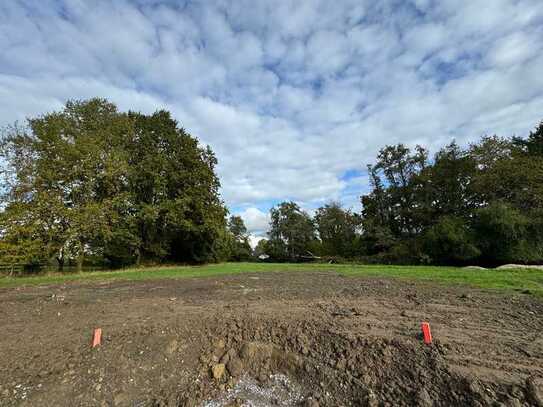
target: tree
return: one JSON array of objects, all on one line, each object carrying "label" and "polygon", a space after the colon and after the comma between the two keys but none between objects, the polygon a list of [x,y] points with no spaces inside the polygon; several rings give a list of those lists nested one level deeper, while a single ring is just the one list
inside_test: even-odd
[{"label": "tree", "polygon": [[533,157],[543,157],[543,121],[539,123],[539,124],[534,131],[531,131],[527,139],[517,138],[518,137],[513,138],[513,143],[523,151],[527,155]]},{"label": "tree", "polygon": [[444,216],[434,225],[428,229],[423,237],[423,242],[425,251],[433,262],[444,264],[461,264],[478,257],[481,253],[474,243],[474,238],[473,234],[465,220],[466,219],[450,216]]},{"label": "tree", "polygon": [[268,252],[268,245],[269,241],[266,239],[261,238],[258,242],[255,248],[253,253],[255,257],[258,257],[262,255],[269,255]]},{"label": "tree", "polygon": [[138,259],[147,260],[193,262],[216,261],[220,256],[220,243],[226,224],[226,210],[219,196],[220,183],[215,173],[216,159],[210,148],[202,148],[196,139],[179,127],[167,111],[159,111],[149,116],[131,112],[129,116],[134,123],[135,131],[132,139],[127,141],[129,173],[128,177],[131,205],[129,228],[134,229],[139,241],[136,253]]},{"label": "tree", "polygon": [[496,137],[485,137],[478,143],[470,146],[469,154],[477,164],[471,187],[472,191],[476,194],[479,207],[498,201],[507,203],[523,211],[529,211],[536,208],[543,208],[543,156],[532,156],[516,149],[514,144],[509,140]]},{"label": "tree", "polygon": [[474,222],[474,228],[479,248],[482,253],[482,260],[489,264],[498,264],[506,262],[518,262],[525,263],[543,261],[543,243],[537,234],[531,232],[531,221],[519,211],[507,204],[501,203],[493,203],[488,206],[477,210]]},{"label": "tree", "polygon": [[432,163],[427,162],[425,149],[419,148],[413,153],[404,145],[388,146],[379,151],[376,164],[368,167],[372,191],[362,197],[362,241],[365,246],[365,252],[371,255],[387,255],[399,262],[409,262],[417,258],[428,260],[443,264],[459,263],[468,260],[492,263],[507,261],[536,261],[541,258],[542,239],[537,227],[543,211],[543,156],[539,155],[539,146],[543,136],[543,124],[525,139],[510,139],[486,136],[464,150],[454,142],[438,151]]},{"label": "tree", "polygon": [[358,227],[359,227],[359,217],[348,210],[344,210],[339,203],[333,202],[318,209],[315,216],[315,221],[316,225],[322,245],[323,254],[331,256],[353,257],[356,250],[354,246]]},{"label": "tree", "polygon": [[294,202],[284,202],[270,210],[271,219],[268,244],[270,256],[276,259],[283,260],[296,260],[303,256],[307,256],[313,247],[316,241],[316,233],[315,226],[311,217]]},{"label": "tree", "polygon": [[230,258],[235,261],[245,261],[251,259],[252,250],[249,241],[249,236],[245,225],[242,218],[239,216],[233,215],[229,218],[228,225],[228,229],[232,237],[231,251]]},{"label": "tree", "polygon": [[417,236],[423,228],[424,224],[420,215],[421,203],[416,201],[420,196],[420,174],[426,169],[428,153],[424,148],[417,146],[414,152],[402,144],[387,146],[379,151],[376,165],[368,165],[368,170],[372,191],[368,194],[361,197],[362,208],[362,227],[364,235],[362,239],[367,253],[375,253],[390,250],[403,239],[411,239]]},{"label": "tree", "polygon": [[426,228],[433,225],[436,220],[444,216],[455,216],[467,219],[473,210],[479,203],[471,185],[476,172],[476,161],[453,141],[452,143],[438,151],[435,156],[432,164],[427,166],[418,177],[418,185],[417,196],[415,200],[418,216],[418,223]]},{"label": "tree", "polygon": [[9,127],[1,145],[2,176],[4,191],[1,224],[2,248],[13,254],[13,246],[17,247],[19,260],[47,262],[56,257],[60,269],[67,259],[74,260],[81,271],[86,256],[101,258],[106,264],[117,266],[145,259],[181,261],[207,261],[216,259],[220,237],[224,235],[226,210],[219,196],[219,182],[214,170],[216,160],[211,150],[200,146],[197,140],[180,128],[167,112],[161,111],[149,116],[136,113],[118,113],[116,106],[102,99],[93,99],[86,101],[69,101],[62,111],[50,113],[29,120],[27,128]]},{"label": "tree", "polygon": [[101,188],[112,188],[116,190],[123,177],[123,167],[119,164],[117,153],[121,141],[131,130],[131,124],[126,115],[118,114],[115,106],[103,100],[94,99],[86,102],[68,102],[63,111],[48,114],[28,120],[28,130],[9,132],[3,141],[2,156],[6,163],[6,180],[10,184],[4,200],[6,224],[5,232],[18,234],[17,229],[22,223],[33,230],[33,237],[44,250],[41,261],[45,261],[55,253],[61,269],[66,255],[76,258],[77,269],[81,270],[85,254],[91,251],[91,242],[108,237],[112,207],[116,198]]}]

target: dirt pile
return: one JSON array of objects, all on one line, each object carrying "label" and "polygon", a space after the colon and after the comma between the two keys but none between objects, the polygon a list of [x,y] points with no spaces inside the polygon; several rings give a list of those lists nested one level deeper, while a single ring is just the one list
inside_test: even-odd
[{"label": "dirt pile", "polygon": [[[429,346],[413,341],[393,340],[376,337],[359,337],[327,331],[325,327],[303,323],[298,326],[283,325],[253,326],[245,321],[234,321],[224,333],[223,339],[215,341],[216,346],[202,357],[202,361],[211,369],[220,364],[226,364],[227,368],[224,375],[216,382],[220,390],[235,388],[237,378],[246,373],[266,386],[269,378],[278,373],[282,374],[301,386],[303,396],[294,405],[278,401],[276,405],[336,406],[341,405],[396,406],[470,405],[474,406],[493,405],[507,405],[514,406],[533,403],[526,388],[519,386],[484,382],[472,377],[464,377],[450,371],[444,358],[448,347],[437,344]],[[239,405],[256,405],[238,396]]]}]

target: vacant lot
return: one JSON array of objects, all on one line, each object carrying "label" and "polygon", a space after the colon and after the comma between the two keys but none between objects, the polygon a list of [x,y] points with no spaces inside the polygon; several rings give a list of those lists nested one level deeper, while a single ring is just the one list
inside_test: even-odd
[{"label": "vacant lot", "polygon": [[[494,271],[441,268],[362,267],[357,266],[231,264],[193,268],[170,268],[63,276],[49,276],[0,280],[0,321],[2,332],[0,339],[0,405],[77,406],[148,406],[306,405],[311,406],[364,405],[537,405],[543,372],[543,302],[541,298],[543,279],[541,271]],[[423,345],[419,334],[421,321],[430,321],[434,337],[434,345]],[[90,349],[91,332],[98,326],[104,331],[100,348]]]}]

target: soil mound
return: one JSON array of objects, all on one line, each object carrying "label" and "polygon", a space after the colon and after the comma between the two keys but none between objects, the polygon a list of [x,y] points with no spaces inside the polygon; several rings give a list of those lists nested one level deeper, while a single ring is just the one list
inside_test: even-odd
[{"label": "soil mound", "polygon": [[[269,405],[294,406],[328,406],[347,405],[388,406],[491,405],[496,402],[512,405],[531,402],[526,399],[524,388],[509,385],[486,383],[472,377],[463,377],[450,371],[443,357],[447,349],[437,344],[429,346],[413,341],[404,341],[381,338],[360,338],[328,332],[323,327],[309,326],[298,327],[284,326],[252,329],[238,322],[235,329],[229,329],[222,338],[215,342],[216,346],[207,353],[203,359],[211,370],[216,363],[226,363],[227,369],[224,375],[217,380],[218,389],[235,389],[239,376],[254,378],[261,385],[260,389],[273,387],[273,376],[279,374],[297,385],[296,396],[289,400],[284,398],[279,390]],[[262,390],[255,390],[252,395],[237,394],[232,405],[247,406],[264,405],[253,402],[254,394]],[[260,341],[245,341],[241,338],[259,337]],[[229,404],[214,404],[209,398],[207,406],[220,406]]]}]

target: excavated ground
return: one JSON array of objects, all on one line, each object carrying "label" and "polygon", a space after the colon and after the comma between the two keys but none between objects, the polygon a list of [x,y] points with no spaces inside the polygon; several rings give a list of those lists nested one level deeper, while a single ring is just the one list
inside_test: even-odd
[{"label": "excavated ground", "polygon": [[[0,290],[0,405],[45,406],[373,406],[491,405],[502,406],[538,405],[543,402],[543,301],[526,294],[486,292],[469,288],[392,280],[344,277],[332,272],[255,273],[217,278],[75,284]],[[421,321],[430,321],[435,344],[424,345],[419,335]],[[90,337],[94,328],[103,328],[102,346],[91,350]]]}]

